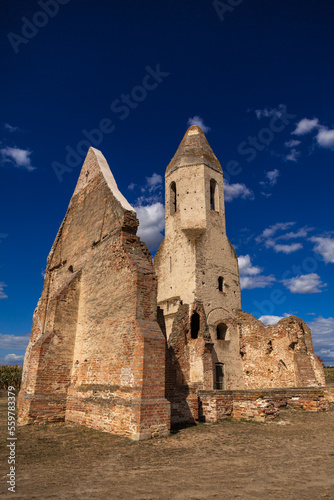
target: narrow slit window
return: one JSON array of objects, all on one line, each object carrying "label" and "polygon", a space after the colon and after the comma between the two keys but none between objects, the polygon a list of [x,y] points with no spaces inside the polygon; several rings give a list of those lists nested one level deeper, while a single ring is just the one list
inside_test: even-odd
[{"label": "narrow slit window", "polygon": [[213,179],[211,179],[210,182],[210,209],[218,212],[219,210],[218,195],[218,191],[217,182]]},{"label": "narrow slit window", "polygon": [[222,276],[219,276],[218,279],[218,288],[220,292],[223,292],[224,290],[224,280]]},{"label": "narrow slit window", "polygon": [[200,327],[200,317],[198,313],[196,312],[195,311],[192,315],[191,320],[191,338],[193,339],[197,339]]},{"label": "narrow slit window", "polygon": [[176,212],[177,208],[177,200],[176,183],[174,182],[173,181],[170,185],[170,214],[174,214]]},{"label": "narrow slit window", "polygon": [[224,388],[224,364],[220,363],[217,363],[216,366],[216,389],[219,390],[223,390]]}]

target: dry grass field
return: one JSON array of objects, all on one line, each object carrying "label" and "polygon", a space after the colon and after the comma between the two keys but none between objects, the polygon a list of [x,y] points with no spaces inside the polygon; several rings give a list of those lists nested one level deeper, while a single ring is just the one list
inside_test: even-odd
[{"label": "dry grass field", "polygon": [[[331,411],[322,413],[307,413],[300,410],[283,410],[279,418],[268,423],[259,423],[226,421],[216,424],[203,424],[175,431],[168,438],[137,442],[77,426],[58,424],[43,426],[27,426],[18,428],[16,453],[17,463],[15,493],[8,492],[5,483],[8,470],[6,446],[1,446],[1,468],[2,476],[0,498],[25,499],[136,499],[140,500],[159,499],[193,500],[198,499],[334,499],[334,409],[332,404]],[[5,445],[7,437],[6,419],[7,397],[0,398],[1,408],[1,440]]]}]

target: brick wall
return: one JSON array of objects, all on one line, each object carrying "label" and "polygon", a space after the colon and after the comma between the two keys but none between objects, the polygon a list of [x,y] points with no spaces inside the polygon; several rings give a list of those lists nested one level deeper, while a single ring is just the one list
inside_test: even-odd
[{"label": "brick wall", "polygon": [[[213,345],[208,334],[205,314],[203,305],[199,302],[195,302],[190,308],[188,304],[180,305],[174,320],[172,331],[168,339],[166,357],[166,397],[171,405],[171,423],[194,423],[198,418],[198,389],[212,389],[213,383],[212,349]],[[198,313],[200,320],[200,326],[197,339],[191,337],[191,318],[193,313]],[[160,315],[160,324],[164,332],[163,315]]]},{"label": "brick wall", "polygon": [[290,387],[316,387],[325,385],[325,380],[323,367],[314,354],[310,329],[299,317],[291,316],[281,320],[274,326],[266,326],[252,315],[240,311],[235,313],[235,320],[239,323],[240,341],[240,353],[242,358],[243,376],[246,389]]},{"label": "brick wall", "polygon": [[157,323],[156,308],[157,283],[150,255],[145,245],[136,235],[138,223],[135,213],[119,192],[101,152],[90,149],[81,172],[76,190],[48,258],[43,292],[35,312],[31,337],[25,360],[22,387],[19,398],[19,420],[21,424],[45,421],[66,420],[138,439],[168,432],[170,424],[170,408],[165,396],[165,339]]},{"label": "brick wall", "polygon": [[314,412],[327,410],[329,406],[329,402],[325,394],[323,389],[311,388],[288,388],[284,389],[223,391],[198,391],[200,408],[199,419],[209,422],[215,422],[227,418],[241,419],[242,418],[251,420],[262,421],[273,418],[279,415],[279,411],[280,407],[296,408]]}]

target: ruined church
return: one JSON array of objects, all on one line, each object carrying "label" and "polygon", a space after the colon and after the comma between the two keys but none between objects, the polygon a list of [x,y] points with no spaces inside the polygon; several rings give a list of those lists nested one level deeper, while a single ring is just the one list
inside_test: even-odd
[{"label": "ruined church", "polygon": [[165,236],[153,261],[147,247],[136,234],[139,223],[135,211],[120,192],[103,154],[94,148],[89,149],[66,214],[48,257],[43,290],[34,314],[30,341],[25,356],[22,385],[19,397],[19,423],[72,422],[136,439],[167,435],[172,424],[193,423],[197,421],[216,421],[226,417],[264,420],[277,415],[281,406],[291,406],[317,411],[328,408],[323,367],[314,354],[310,329],[302,320],[294,316],[283,319],[273,326],[266,326],[254,317],[241,310],[241,297],[237,255],[226,234],[223,178],[222,168],[200,128],[193,126],[188,129],[165,172]]}]

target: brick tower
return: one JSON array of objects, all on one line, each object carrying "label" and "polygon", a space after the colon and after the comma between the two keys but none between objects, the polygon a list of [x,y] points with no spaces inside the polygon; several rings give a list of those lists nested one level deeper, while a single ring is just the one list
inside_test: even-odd
[{"label": "brick tower", "polygon": [[199,126],[192,126],[187,131],[173,158],[167,167],[165,177],[166,206],[165,225],[165,237],[155,257],[155,267],[158,277],[158,304],[164,311],[167,333],[169,337],[172,322],[180,302],[191,304],[196,300],[202,302],[209,326],[216,326],[217,322],[232,314],[234,309],[241,309],[240,288],[237,255],[226,235],[223,178],[222,168]]},{"label": "brick tower", "polygon": [[[239,378],[242,372],[238,338],[230,339],[224,320],[233,317],[233,310],[241,310],[241,298],[237,255],[226,235],[223,178],[222,168],[206,139],[204,134],[198,126],[191,126],[187,131],[173,158],[167,167],[165,177],[165,205],[166,209],[165,222],[165,237],[155,257],[155,268],[158,278],[158,306],[163,310],[167,339],[169,339],[176,324],[175,319],[180,313],[180,306],[188,304],[190,344],[204,328],[214,345],[212,357],[213,363],[228,371],[234,380],[233,385],[239,385],[235,377]],[[189,382],[200,381],[205,385],[201,368],[202,375],[190,376]],[[213,374],[213,381],[208,382],[209,386],[218,377]],[[211,366],[214,373],[216,366]]]}]

